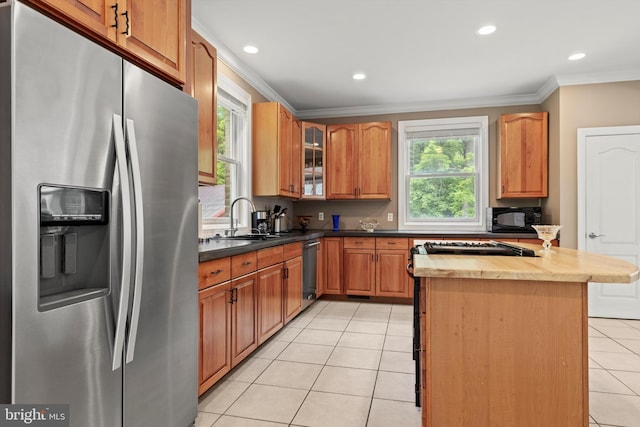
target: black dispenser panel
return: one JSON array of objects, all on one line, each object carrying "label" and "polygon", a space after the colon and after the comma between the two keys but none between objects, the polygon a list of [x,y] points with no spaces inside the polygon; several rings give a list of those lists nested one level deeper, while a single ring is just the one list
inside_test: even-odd
[{"label": "black dispenser panel", "polygon": [[48,185],[41,185],[39,189],[40,197],[40,226],[71,225],[99,225],[108,223],[108,205],[109,195],[108,191],[74,187],[68,187]]}]

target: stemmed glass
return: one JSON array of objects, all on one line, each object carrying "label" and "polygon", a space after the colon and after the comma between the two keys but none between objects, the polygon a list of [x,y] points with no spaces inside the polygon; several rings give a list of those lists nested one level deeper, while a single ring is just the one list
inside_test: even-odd
[{"label": "stemmed glass", "polygon": [[551,250],[551,240],[556,239],[557,233],[562,227],[561,225],[531,225],[536,231],[539,238],[543,240],[543,249],[538,252],[545,254],[550,254],[556,251]]}]

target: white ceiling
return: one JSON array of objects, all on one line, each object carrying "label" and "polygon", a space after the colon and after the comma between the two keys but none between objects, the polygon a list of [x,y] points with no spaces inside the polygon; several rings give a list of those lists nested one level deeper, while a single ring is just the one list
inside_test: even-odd
[{"label": "white ceiling", "polygon": [[[503,105],[539,103],[560,85],[632,80],[640,80],[640,0],[192,0],[193,27],[217,47],[219,56],[268,98],[284,102],[298,116],[304,118]],[[498,28],[494,34],[482,37],[476,34],[478,27],[491,23]],[[568,61],[567,56],[580,51],[588,55],[580,61]],[[243,53],[246,44],[256,45],[261,51],[254,55]],[[351,79],[354,72],[365,72],[368,78],[360,82]]]}]

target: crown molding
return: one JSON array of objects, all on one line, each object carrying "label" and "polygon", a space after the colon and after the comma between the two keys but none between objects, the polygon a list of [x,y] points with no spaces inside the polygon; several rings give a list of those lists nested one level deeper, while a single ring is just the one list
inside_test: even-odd
[{"label": "crown molding", "polygon": [[559,86],[566,86],[588,84],[608,83],[617,82],[640,80],[640,70],[621,70],[610,72],[600,72],[590,73],[574,74],[557,76],[557,79]]},{"label": "crown molding", "polygon": [[192,28],[216,48],[218,59],[222,61],[250,85],[269,100],[278,102],[294,114],[297,115],[295,109],[270,86],[247,65],[235,55],[216,37],[199,22],[197,18],[192,17]]}]

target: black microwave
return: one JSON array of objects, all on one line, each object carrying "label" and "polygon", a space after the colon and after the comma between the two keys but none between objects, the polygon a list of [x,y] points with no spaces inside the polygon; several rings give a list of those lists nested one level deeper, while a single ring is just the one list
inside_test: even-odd
[{"label": "black microwave", "polygon": [[487,212],[486,224],[487,231],[494,232],[514,233],[529,232],[536,232],[531,226],[542,223],[542,211],[541,207],[488,207]]}]

